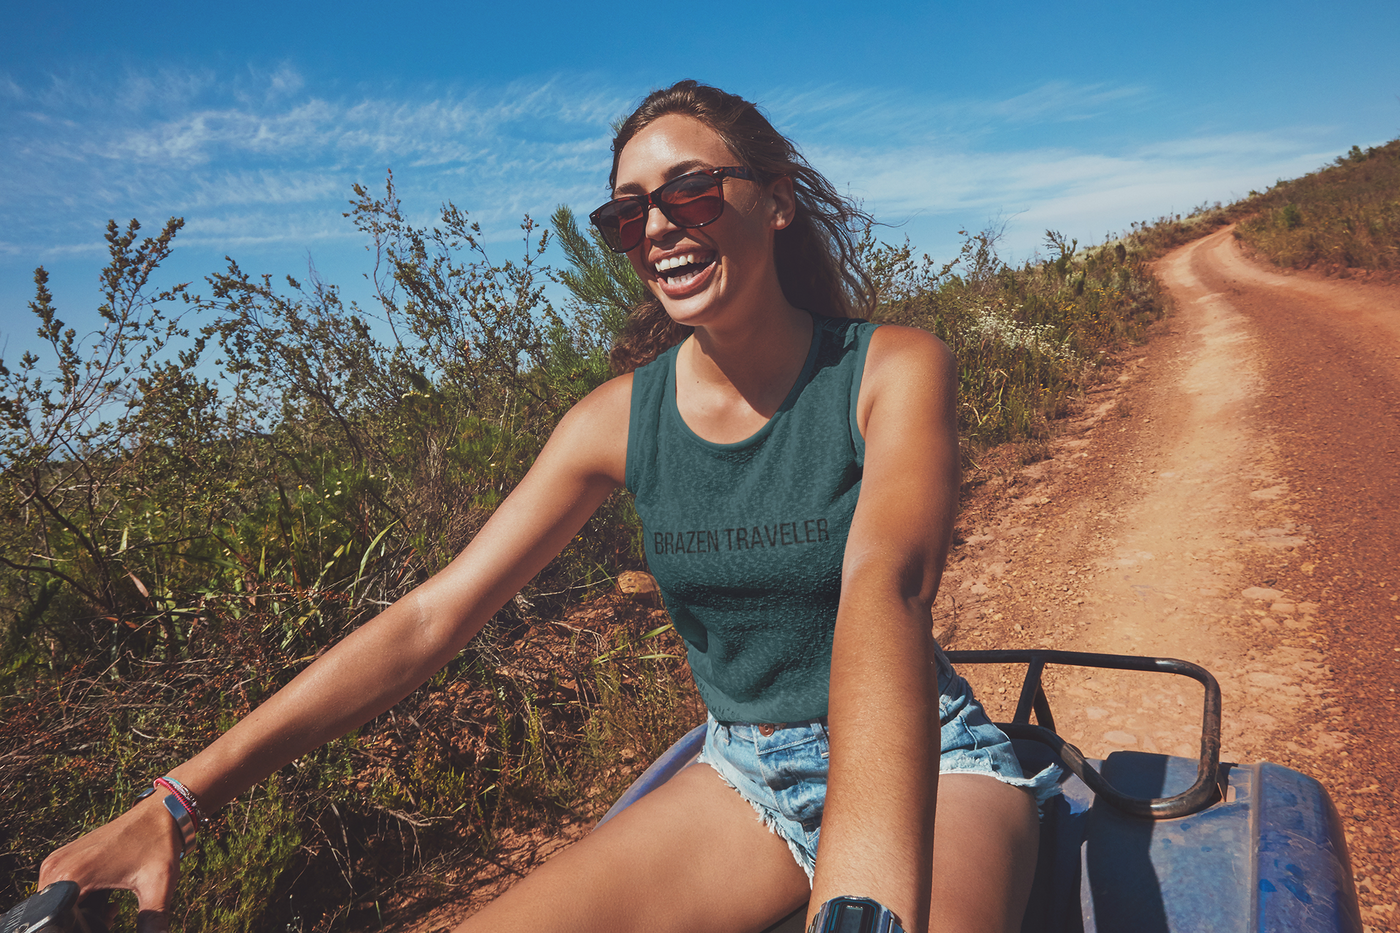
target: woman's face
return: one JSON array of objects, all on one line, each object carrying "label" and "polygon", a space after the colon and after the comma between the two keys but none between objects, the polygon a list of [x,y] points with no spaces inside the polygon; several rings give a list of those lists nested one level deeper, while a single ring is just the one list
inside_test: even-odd
[{"label": "woman's face", "polygon": [[[639,277],[660,300],[670,316],[679,323],[696,326],[712,323],[720,313],[730,309],[754,309],[773,300],[767,289],[778,287],[773,255],[773,234],[791,221],[793,206],[791,181],[783,177],[766,185],[735,178],[723,179],[724,208],[719,218],[705,227],[686,229],[676,226],[656,208],[649,210],[644,240],[628,254]],[[705,124],[688,116],[666,115],[652,122],[628,141],[619,158],[614,196],[647,194],[679,175],[704,169],[739,166],[739,161],[716,133]]]}]

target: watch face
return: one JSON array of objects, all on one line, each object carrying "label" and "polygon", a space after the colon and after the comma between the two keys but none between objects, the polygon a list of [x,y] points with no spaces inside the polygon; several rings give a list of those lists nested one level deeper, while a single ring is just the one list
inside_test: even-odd
[{"label": "watch face", "polygon": [[875,909],[872,904],[859,902],[845,901],[835,907],[828,928],[833,933],[872,933],[875,919]]},{"label": "watch face", "polygon": [[904,933],[897,918],[886,908],[875,900],[865,897],[838,896],[823,903],[814,917],[808,933]]}]

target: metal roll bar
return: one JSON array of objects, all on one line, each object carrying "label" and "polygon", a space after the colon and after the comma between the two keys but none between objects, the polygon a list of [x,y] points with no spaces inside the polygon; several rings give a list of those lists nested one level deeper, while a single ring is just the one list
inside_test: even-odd
[{"label": "metal roll bar", "polygon": [[[1156,820],[1181,817],[1206,809],[1224,796],[1220,781],[1221,693],[1216,679],[1201,666],[1175,659],[1114,655],[1042,649],[1019,650],[947,651],[946,656],[955,664],[1025,664],[1027,668],[1012,722],[996,724],[1011,738],[1030,739],[1049,746],[1068,769],[1081,779],[1097,796],[1124,813]],[[1205,691],[1197,781],[1186,792],[1166,798],[1136,798],[1117,789],[1090,764],[1080,750],[1054,732],[1054,722],[1041,680],[1046,664],[1132,671],[1172,673],[1189,677],[1202,684]],[[1038,725],[1029,722],[1033,711]]]}]

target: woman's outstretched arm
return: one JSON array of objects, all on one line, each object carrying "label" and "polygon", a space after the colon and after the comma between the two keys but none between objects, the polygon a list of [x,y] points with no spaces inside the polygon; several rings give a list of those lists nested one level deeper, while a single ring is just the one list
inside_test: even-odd
[{"label": "woman's outstretched arm", "polygon": [[[564,417],[530,471],[463,552],[440,572],[340,642],[201,753],[169,772],[191,789],[207,812],[217,809],[285,764],[383,713],[441,669],[519,589],[560,552],[612,490],[624,481],[631,379],[624,376],[596,390]],[[137,893],[144,929],[161,929],[178,874],[178,848],[173,822],[156,795],[139,803],[117,819],[51,854],[40,870],[40,885],[63,879],[76,880],[84,890],[127,889]]]},{"label": "woman's outstretched arm", "polygon": [[873,335],[862,383],[857,416],[867,446],[862,486],[845,553],[841,598],[833,646],[829,714],[831,754],[826,806],[808,922],[820,904],[836,895],[871,896],[896,913],[909,933],[923,933],[928,922],[939,749],[938,684],[932,644],[930,610],[947,556],[960,478],[955,406],[956,369],[948,348],[927,332],[884,326]]}]

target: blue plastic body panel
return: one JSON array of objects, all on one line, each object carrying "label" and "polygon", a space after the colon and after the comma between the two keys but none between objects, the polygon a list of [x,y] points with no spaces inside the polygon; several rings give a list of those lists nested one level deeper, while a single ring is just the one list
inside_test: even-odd
[{"label": "blue plastic body panel", "polygon": [[[1339,817],[1319,782],[1277,764],[1224,765],[1225,800],[1187,818],[1153,821],[1127,816],[1096,800],[1075,776],[1063,781],[1064,795],[1047,804],[1037,876],[1022,933],[1185,933],[1197,931],[1315,931],[1319,933],[1361,933],[1362,926]],[[1196,780],[1195,760],[1121,751],[1095,764],[1111,783],[1133,796],[1160,797],[1180,792]],[[1050,756],[1047,749],[1017,746],[1030,768]]]},{"label": "blue plastic body panel", "polygon": [[1257,823],[1255,895],[1259,929],[1272,931],[1343,930],[1360,932],[1363,928],[1339,814],[1321,784],[1292,770],[1273,764],[1264,763],[1254,766],[1255,786],[1264,789],[1257,795],[1259,812]]},{"label": "blue plastic body panel", "polygon": [[[1126,815],[1100,802],[1077,777],[1068,774],[1062,783],[1063,794],[1046,805],[1037,871],[1022,933],[1361,933],[1362,925],[1339,816],[1320,783],[1288,768],[1264,762],[1252,765],[1222,765],[1225,800],[1188,817],[1155,821]],[[1133,796],[1152,798],[1181,793],[1197,779],[1196,760],[1133,752],[1117,752],[1094,764],[1113,785]],[[605,816],[605,821],[691,763],[703,742],[703,726],[688,734],[644,773]],[[1015,743],[1028,774],[1054,760],[1049,749],[1034,742]],[[800,930],[802,911],[773,930]]]}]

